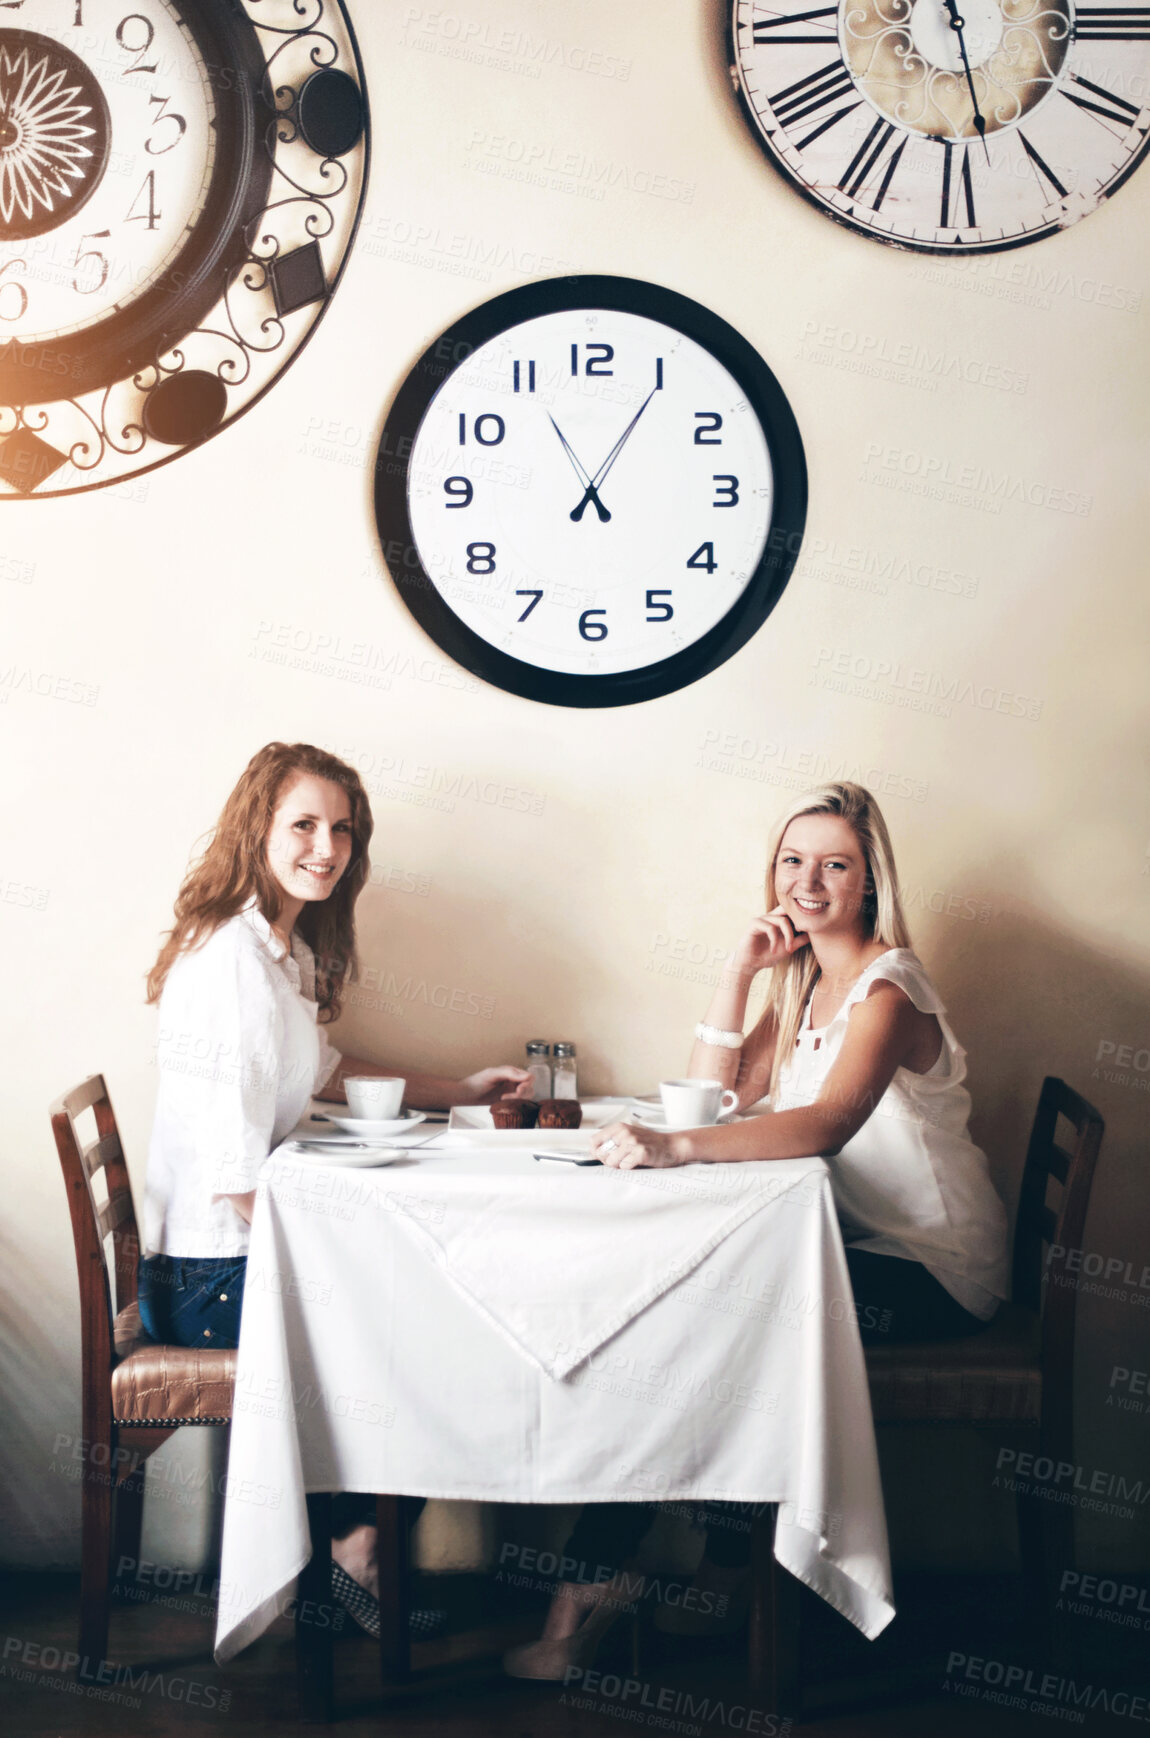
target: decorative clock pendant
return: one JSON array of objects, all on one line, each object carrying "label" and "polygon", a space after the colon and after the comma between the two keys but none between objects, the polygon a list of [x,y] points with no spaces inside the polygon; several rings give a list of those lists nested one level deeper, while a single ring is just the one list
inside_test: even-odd
[{"label": "decorative clock pendant", "polygon": [[1150,8],[1141,5],[1079,6],[1072,0],[846,0],[812,7],[809,0],[733,0],[730,37],[732,78],[747,120],[774,165],[808,198],[839,222],[879,240],[928,252],[957,254],[1000,251],[1053,234],[1096,209],[1144,160],[1150,138]]},{"label": "decorative clock pendant", "polygon": [[476,675],[525,698],[571,706],[617,706],[668,694],[716,668],[748,641],[774,608],[798,555],[806,511],[806,470],[800,434],[783,391],[764,361],[734,329],[695,301],[645,282],[584,275],[529,285],[494,298],[452,326],[418,361],[389,411],[376,466],[376,516],[383,549],[408,610],[449,655]]},{"label": "decorative clock pendant", "polygon": [[0,10],[0,496],[53,496],[114,483],[168,461],[225,426],[273,384],[306,340],[334,290],[355,230],[366,178],[367,118],[358,53],[341,0],[12,0]]}]

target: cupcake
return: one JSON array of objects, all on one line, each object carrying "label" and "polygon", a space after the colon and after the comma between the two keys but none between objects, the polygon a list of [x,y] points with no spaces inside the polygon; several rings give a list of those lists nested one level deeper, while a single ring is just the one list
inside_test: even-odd
[{"label": "cupcake", "polygon": [[529,1129],[534,1128],[540,1107],[534,1102],[519,1099],[504,1099],[491,1105],[491,1114],[493,1126],[496,1130]]},{"label": "cupcake", "polygon": [[581,1107],[576,1099],[546,1099],[539,1104],[539,1127],[557,1129],[577,1129],[581,1126],[582,1118]]}]

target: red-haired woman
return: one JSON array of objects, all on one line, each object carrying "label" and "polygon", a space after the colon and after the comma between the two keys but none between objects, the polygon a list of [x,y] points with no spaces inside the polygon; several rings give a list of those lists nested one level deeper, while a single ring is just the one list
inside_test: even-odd
[{"label": "red-haired woman", "polygon": [[[296,1125],[313,1095],[340,1098],[343,1076],[395,1074],[396,1070],[337,1053],[323,1028],[339,1014],[342,985],[356,970],[354,906],[367,876],[372,820],[366,794],[355,769],[314,746],[276,742],[255,754],[230,795],[205,852],[190,868],[176,901],[174,925],[148,978],[148,1000],[160,1003],[159,1085],[145,1191],[145,1255],[140,1264],[140,1309],[145,1328],[157,1341],[188,1346],[234,1347],[237,1343],[249,1236],[258,1173],[269,1152]],[[528,1076],[510,1066],[487,1068],[462,1080],[406,1072],[406,1102],[419,1108],[480,1103],[517,1090]],[[374,1530],[366,1525],[363,1500],[349,1497],[334,1555],[356,1581],[374,1591]],[[342,1588],[356,1619],[379,1631],[374,1602],[361,1602],[354,1584]]]}]

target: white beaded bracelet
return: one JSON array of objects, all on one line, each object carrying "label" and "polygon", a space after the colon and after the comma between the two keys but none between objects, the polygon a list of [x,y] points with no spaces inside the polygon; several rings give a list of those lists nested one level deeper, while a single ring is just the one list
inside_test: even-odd
[{"label": "white beaded bracelet", "polygon": [[706,1044],[727,1049],[742,1049],[744,1042],[744,1036],[741,1032],[727,1031],[700,1022],[696,1025],[695,1032],[696,1039]]}]

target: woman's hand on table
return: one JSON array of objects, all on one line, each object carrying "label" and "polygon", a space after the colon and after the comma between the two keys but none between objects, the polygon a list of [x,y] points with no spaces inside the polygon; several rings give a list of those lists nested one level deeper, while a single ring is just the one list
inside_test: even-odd
[{"label": "woman's hand on table", "polygon": [[524,1070],[511,1065],[498,1065],[480,1070],[456,1083],[458,1095],[453,1102],[462,1105],[489,1105],[503,1098],[524,1098],[530,1096],[531,1076]]},{"label": "woman's hand on table", "polygon": [[667,1168],[690,1162],[681,1139],[676,1135],[630,1123],[616,1122],[595,1133],[592,1140],[591,1153],[605,1166],[618,1169],[647,1168]]}]

